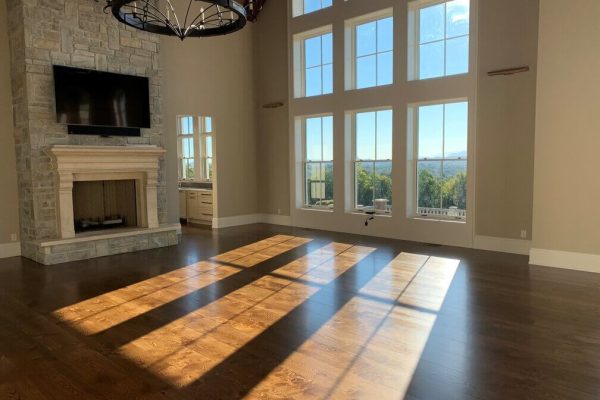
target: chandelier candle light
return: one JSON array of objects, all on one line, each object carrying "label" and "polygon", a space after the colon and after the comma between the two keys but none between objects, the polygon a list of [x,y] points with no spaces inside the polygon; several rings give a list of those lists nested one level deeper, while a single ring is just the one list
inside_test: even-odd
[{"label": "chandelier candle light", "polygon": [[[266,0],[242,0],[243,6],[239,1],[231,0],[106,0],[105,11],[110,11],[116,19],[125,24],[135,28],[157,34],[178,37],[182,40],[188,37],[206,37],[224,35],[241,30],[246,24],[247,20],[254,20]],[[179,15],[176,10],[185,11]]]}]

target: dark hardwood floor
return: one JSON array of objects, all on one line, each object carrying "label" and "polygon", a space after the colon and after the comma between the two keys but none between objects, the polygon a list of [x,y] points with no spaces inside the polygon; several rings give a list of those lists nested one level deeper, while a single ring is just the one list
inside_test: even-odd
[{"label": "dark hardwood floor", "polygon": [[261,224],[217,231],[186,228],[180,246],[48,267],[20,258],[0,260],[0,399],[7,399],[289,399],[507,399],[600,399],[600,275],[528,266],[527,257]]}]

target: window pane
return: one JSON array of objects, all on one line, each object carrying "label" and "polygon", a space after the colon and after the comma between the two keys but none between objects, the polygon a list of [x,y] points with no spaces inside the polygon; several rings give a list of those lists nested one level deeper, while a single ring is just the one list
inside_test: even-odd
[{"label": "window pane", "polygon": [[386,110],[377,112],[377,149],[376,160],[392,160],[392,154],[393,118],[392,110]]},{"label": "window pane", "polygon": [[322,67],[315,67],[306,70],[306,96],[316,96],[322,94]]},{"label": "window pane", "polygon": [[316,205],[318,201],[324,197],[325,193],[325,189],[324,174],[320,163],[306,163],[306,194],[307,198],[306,200],[308,205]]},{"label": "window pane", "polygon": [[446,16],[446,37],[450,38],[469,34],[469,0],[455,0],[447,3]]},{"label": "window pane", "polygon": [[468,140],[468,102],[462,102],[460,103],[452,103],[445,106],[445,141],[444,158],[467,158]]},{"label": "window pane", "polygon": [[356,56],[359,57],[366,55],[372,54],[376,53],[377,49],[377,35],[376,29],[377,25],[376,21],[356,26]]},{"label": "window pane", "polygon": [[322,68],[322,86],[323,84],[322,90],[322,94],[329,94],[333,92],[333,68],[332,64],[327,64],[329,65],[324,65]]},{"label": "window pane", "polygon": [[445,161],[443,165],[443,178],[442,197],[443,201],[442,206],[444,208],[456,207],[460,210],[466,210],[467,192],[467,160],[462,161]]},{"label": "window pane", "polygon": [[[392,205],[392,161],[387,161],[383,162],[377,162],[375,165],[374,188],[375,192],[374,194],[374,198],[379,200],[383,199],[387,200],[386,206],[388,207]],[[382,206],[375,205],[378,210]],[[379,201],[378,204],[383,204],[383,202]]]},{"label": "window pane", "polygon": [[393,53],[387,52],[388,53],[377,54],[377,86],[392,84],[393,82]]},{"label": "window pane", "polygon": [[304,0],[304,13],[308,13],[316,11],[320,9],[321,9],[321,0]]},{"label": "window pane", "polygon": [[193,122],[193,121],[192,117],[182,117],[180,120],[181,130],[181,134],[185,135],[194,133]]},{"label": "window pane", "polygon": [[323,117],[322,122],[323,120],[323,128],[322,132],[323,136],[323,160],[333,160],[333,117],[329,116],[327,117]]},{"label": "window pane", "polygon": [[356,160],[371,160],[375,159],[375,145],[376,123],[376,112],[369,112],[367,113],[360,113],[356,114]]},{"label": "window pane", "polygon": [[377,21],[377,51],[380,52],[393,51],[393,19],[394,18],[390,17]]},{"label": "window pane", "polygon": [[194,156],[194,139],[192,138],[183,138],[182,141],[182,157],[185,158],[193,158]]},{"label": "window pane", "polygon": [[213,172],[213,162],[212,158],[208,158],[207,160],[206,158],[206,164],[205,168],[206,178],[208,180],[212,180]]},{"label": "window pane", "polygon": [[443,76],[444,74],[444,42],[435,42],[429,44],[421,45],[420,48],[419,63],[420,79],[425,79]]},{"label": "window pane", "polygon": [[212,132],[212,118],[210,117],[205,117],[204,120],[204,132],[207,133]]},{"label": "window pane", "polygon": [[316,37],[310,38],[305,40],[305,67],[308,68],[323,64],[322,63],[321,35]]},{"label": "window pane", "polygon": [[206,139],[206,157],[213,157],[213,146],[212,141],[213,143],[212,137],[208,136]]},{"label": "window pane", "polygon": [[466,73],[468,72],[469,50],[469,37],[460,37],[458,38],[446,40],[446,75],[452,75]]},{"label": "window pane", "polygon": [[420,43],[425,43],[438,40],[442,40],[444,37],[444,30],[445,4],[442,3],[438,5],[420,9]]},{"label": "window pane", "polygon": [[321,118],[310,118],[306,120],[306,161],[320,161],[322,158],[322,149],[321,145],[322,141],[321,134]]},{"label": "window pane", "polygon": [[418,195],[418,207],[435,208],[441,208],[442,174],[442,162],[437,161],[419,161],[417,165]]},{"label": "window pane", "polygon": [[326,8],[332,6],[332,0],[322,0],[322,8]]},{"label": "window pane", "polygon": [[441,158],[443,154],[444,106],[442,105],[432,105],[430,106],[423,106],[419,107],[419,114],[418,119],[419,123],[418,140],[418,159],[433,158]]},{"label": "window pane", "polygon": [[333,188],[333,163],[329,162],[330,163],[322,163],[322,170],[324,182],[323,187],[324,185],[324,194],[321,201],[316,205],[331,207],[333,207],[334,203],[333,196],[334,195]]},{"label": "window pane", "polygon": [[194,179],[195,173],[194,164],[194,160],[192,159],[184,159],[184,179]]},{"label": "window pane", "polygon": [[329,64],[333,63],[333,52],[332,35],[333,34],[329,33],[322,36],[322,63],[325,64]]},{"label": "window pane", "polygon": [[373,184],[373,177],[374,167],[372,162],[359,162],[355,164],[356,166],[355,174],[356,184],[356,208],[371,207],[373,204],[374,189]]},{"label": "window pane", "polygon": [[356,86],[358,89],[376,86],[376,55],[366,56],[367,57],[358,58],[356,61]]}]

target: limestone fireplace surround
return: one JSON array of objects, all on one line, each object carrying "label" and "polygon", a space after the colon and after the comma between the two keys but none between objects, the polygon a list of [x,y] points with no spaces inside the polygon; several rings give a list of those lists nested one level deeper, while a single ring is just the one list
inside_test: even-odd
[{"label": "limestone fireplace surround", "polygon": [[[110,146],[85,146],[57,145],[48,149],[57,178],[56,190],[58,233],[58,238],[25,243],[24,255],[46,265],[50,265],[79,260],[148,249],[176,245],[181,228],[179,224],[169,225],[159,225],[158,197],[158,177],[161,159],[166,151],[160,147],[144,145]],[[74,182],[109,181],[116,180],[135,180],[137,223],[138,227],[76,234],[73,207],[73,192]]]},{"label": "limestone fireplace surround", "polygon": [[61,239],[75,238],[73,203],[73,182],[86,181],[136,180],[136,199],[138,228],[159,228],[157,201],[157,185],[160,157],[166,153],[164,149],[152,146],[62,146],[52,146],[49,151],[55,165],[58,177],[57,190],[58,225]]}]

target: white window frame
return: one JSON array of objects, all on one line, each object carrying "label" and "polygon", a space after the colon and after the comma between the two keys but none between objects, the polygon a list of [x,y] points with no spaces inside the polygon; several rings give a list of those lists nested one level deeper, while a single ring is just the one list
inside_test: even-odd
[{"label": "white window frame", "polygon": [[[317,98],[323,96],[331,95],[334,90],[334,78],[335,74],[333,70],[334,66],[333,53],[333,32],[332,25],[328,25],[295,35],[293,39],[293,61],[294,69],[293,73],[294,79],[294,98]],[[328,34],[332,34],[332,62],[324,64],[322,59],[320,65],[311,68],[321,67],[321,94],[308,96],[306,94],[306,71],[307,69],[305,65],[305,41],[317,37],[322,36]],[[332,70],[332,92],[327,93],[323,93],[323,68],[331,64]],[[322,55],[322,41],[321,43],[321,57]]]},{"label": "white window frame", "polygon": [[[357,79],[356,62],[357,58],[356,51],[356,30],[357,26],[387,18],[392,18],[393,27],[396,22],[393,13],[393,8],[387,8],[378,11],[347,20],[345,22],[345,52],[346,56],[345,63],[345,90],[363,90],[389,86],[393,85],[395,81],[395,59],[394,55],[397,47],[395,37],[393,39],[392,51],[376,52],[370,55],[376,55],[376,65],[377,67],[377,55],[391,52],[393,61],[392,66],[392,82],[388,84],[376,85],[369,87],[357,89]],[[378,68],[376,67],[375,72],[375,79],[377,83]]]},{"label": "white window frame", "polygon": [[303,15],[307,15],[315,13],[332,7],[335,0],[332,0],[332,5],[330,6],[323,6],[323,4],[324,0],[319,0],[321,4],[321,7],[317,10],[306,13],[305,10],[304,5],[305,1],[303,0],[293,0],[292,3],[292,16],[294,17],[298,17]]},{"label": "white window frame", "polygon": [[408,81],[423,81],[465,75],[469,74],[471,70],[471,34],[472,18],[471,11],[472,9],[470,0],[469,15],[469,32],[465,35],[457,36],[449,39],[454,39],[462,37],[467,37],[469,43],[467,65],[467,71],[462,73],[446,75],[447,59],[446,49],[448,38],[445,37],[446,32],[446,18],[444,18],[444,38],[440,40],[429,42],[427,43],[444,42],[444,74],[436,77],[422,78],[420,76],[420,10],[426,8],[437,5],[448,3],[453,0],[409,0],[408,25]]},{"label": "white window frame", "polygon": [[[378,214],[392,215],[393,204],[388,206],[388,210],[375,210],[374,205],[361,208],[357,207],[358,187],[356,170],[359,163],[373,163],[373,167],[378,163],[392,163],[392,171],[394,167],[393,154],[392,155],[392,159],[382,160],[377,160],[377,143],[378,129],[376,124],[375,147],[375,160],[365,160],[357,158],[357,127],[356,120],[357,114],[385,111],[392,111],[392,118],[394,118],[394,107],[390,106],[386,107],[382,107],[366,109],[354,111],[350,113],[351,119],[351,142],[352,182],[353,186],[352,189],[351,210],[354,212],[362,213],[366,211],[373,211]],[[392,149],[395,141],[393,127],[392,129]],[[392,177],[392,193],[394,184]],[[373,200],[375,200],[375,191],[373,194]],[[377,123],[377,116],[375,122]]]},{"label": "white window frame", "polygon": [[[180,182],[212,182],[214,178],[209,180],[207,166],[207,160],[210,159],[213,161],[213,175],[214,173],[214,158],[215,142],[214,137],[215,133],[214,118],[206,116],[196,116],[187,114],[177,115],[177,137],[178,145],[177,149],[178,153],[178,177]],[[184,179],[183,162],[183,155],[182,144],[184,138],[192,138],[194,145],[194,179]],[[181,122],[183,118],[192,118],[193,124],[193,134],[182,134],[182,129]],[[207,157],[207,152],[206,141],[209,136],[212,140],[212,157]],[[205,118],[211,118],[211,132],[205,132]]]},{"label": "white window frame", "polygon": [[[334,169],[335,167],[334,159],[328,160],[323,159],[323,131],[322,118],[327,117],[332,117],[332,125],[336,123],[331,113],[323,114],[313,115],[301,117],[301,131],[302,153],[302,171],[303,203],[302,207],[306,209],[321,210],[326,210],[333,211],[335,207],[335,202],[333,206],[319,205],[312,205],[308,204],[307,179],[307,166],[311,164],[322,165],[327,163],[331,163]],[[307,126],[306,121],[315,118],[321,118],[321,161],[311,161],[307,160],[307,137],[306,132]],[[335,137],[333,136],[332,150],[335,149]]]},{"label": "white window frame", "polygon": [[[409,192],[410,200],[409,217],[414,218],[421,218],[444,221],[449,221],[466,222],[469,208],[469,190],[468,183],[470,172],[469,158],[470,126],[470,110],[471,104],[468,98],[451,99],[411,104],[409,106],[409,142],[409,150],[411,153],[408,158],[409,164],[409,179],[411,190]],[[424,106],[445,105],[467,102],[468,111],[467,116],[467,155],[465,158],[457,157],[448,158],[444,156],[440,158],[430,158],[420,159],[418,155],[419,149],[419,108]],[[465,210],[457,210],[453,212],[449,209],[441,208],[441,203],[439,209],[429,208],[422,208],[418,206],[418,197],[419,193],[418,182],[418,164],[425,161],[442,162],[442,176],[443,174],[443,163],[449,161],[465,161],[467,168],[467,198],[466,196],[467,205]],[[445,126],[445,108],[444,106],[443,124],[444,128],[443,139],[444,144],[446,137]],[[428,211],[422,212],[423,209]]]}]

